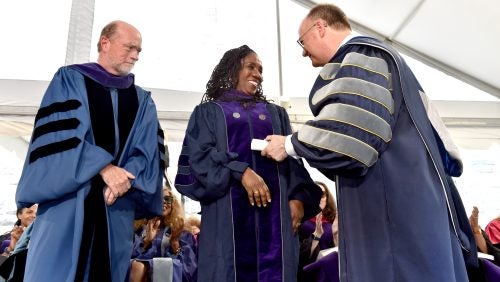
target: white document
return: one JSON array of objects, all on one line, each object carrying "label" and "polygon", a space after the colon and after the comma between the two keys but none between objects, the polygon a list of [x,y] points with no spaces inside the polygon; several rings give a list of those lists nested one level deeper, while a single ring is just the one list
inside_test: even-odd
[{"label": "white document", "polygon": [[326,256],[334,252],[338,252],[338,247],[333,247],[331,248],[320,250],[316,260],[317,261]]},{"label": "white document", "polygon": [[487,254],[480,252],[476,252],[478,253],[478,257],[480,258],[484,258],[492,261],[494,260],[494,256],[489,254]]},{"label": "white document", "polygon": [[260,151],[264,149],[267,146],[268,142],[269,141],[258,139],[252,139],[251,144],[251,150],[256,150]]}]

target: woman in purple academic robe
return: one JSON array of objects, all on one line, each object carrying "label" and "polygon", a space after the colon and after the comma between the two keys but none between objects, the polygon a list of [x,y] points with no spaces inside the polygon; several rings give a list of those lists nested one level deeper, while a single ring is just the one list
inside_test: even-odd
[{"label": "woman in purple academic robe", "polygon": [[199,243],[198,277],[204,281],[296,281],[299,250],[297,230],[303,218],[309,218],[318,212],[321,191],[298,160],[294,159],[281,163],[262,157],[259,151],[251,149],[252,139],[263,139],[272,132],[291,133],[291,128],[288,116],[283,108],[268,102],[262,93],[262,64],[256,52],[244,45],[226,52],[212,73],[202,103],[195,108],[190,118],[179,162],[175,185],[179,192],[200,202],[202,216]]}]

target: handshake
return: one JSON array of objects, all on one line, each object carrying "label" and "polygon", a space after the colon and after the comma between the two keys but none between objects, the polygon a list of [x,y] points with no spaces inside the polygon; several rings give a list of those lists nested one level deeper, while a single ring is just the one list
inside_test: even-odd
[{"label": "handshake", "polygon": [[261,151],[261,155],[279,162],[283,161],[288,155],[285,149],[285,141],[286,137],[278,135],[268,135],[264,140],[258,139],[252,139],[251,144],[251,150]]}]

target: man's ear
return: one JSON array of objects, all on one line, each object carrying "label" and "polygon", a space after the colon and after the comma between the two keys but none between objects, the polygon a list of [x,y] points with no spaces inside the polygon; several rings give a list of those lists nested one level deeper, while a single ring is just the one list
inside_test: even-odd
[{"label": "man's ear", "polygon": [[110,43],[109,38],[105,37],[106,36],[101,36],[100,40],[101,48],[102,50],[106,50],[108,47]]},{"label": "man's ear", "polygon": [[319,32],[321,38],[325,36],[327,26],[328,26],[326,22],[322,20],[318,20],[317,24]]}]

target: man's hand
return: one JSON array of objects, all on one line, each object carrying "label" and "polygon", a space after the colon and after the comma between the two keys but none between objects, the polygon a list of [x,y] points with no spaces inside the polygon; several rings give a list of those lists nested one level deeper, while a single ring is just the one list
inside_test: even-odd
[{"label": "man's hand", "polygon": [[262,204],[266,208],[267,203],[271,202],[271,197],[270,192],[266,184],[262,178],[254,171],[250,168],[248,168],[244,171],[241,182],[243,186],[247,192],[250,204],[254,206],[255,202],[259,208]]},{"label": "man's hand", "polygon": [[101,176],[106,185],[104,189],[105,200],[107,205],[112,205],[118,197],[120,197],[126,193],[130,189],[131,185],[130,179],[135,179],[135,176],[126,170],[122,168],[109,164],[99,172]]},{"label": "man's hand", "polygon": [[290,199],[289,204],[292,220],[292,226],[294,233],[297,233],[300,227],[302,219],[304,215],[304,209],[303,204],[301,201],[297,200],[291,200]]},{"label": "man's hand", "polygon": [[268,141],[268,145],[260,152],[262,156],[274,159],[276,161],[280,162],[282,161],[288,156],[285,149],[285,141],[286,137],[285,136],[277,135],[268,135],[265,140]]}]

